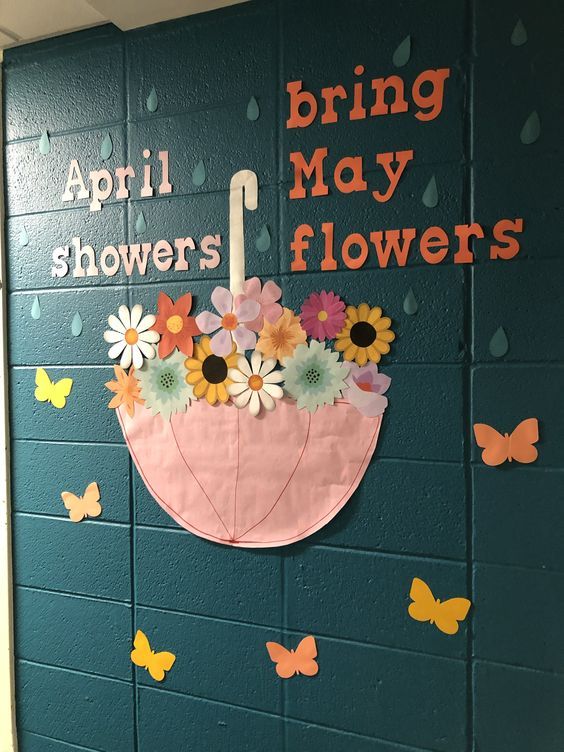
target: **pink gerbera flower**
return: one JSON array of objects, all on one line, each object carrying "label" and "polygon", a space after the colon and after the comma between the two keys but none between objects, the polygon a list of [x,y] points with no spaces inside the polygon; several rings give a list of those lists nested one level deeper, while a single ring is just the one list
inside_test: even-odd
[{"label": "pink gerbera flower", "polygon": [[248,328],[249,322],[253,322],[259,314],[260,306],[258,302],[253,300],[245,300],[234,306],[232,293],[228,289],[218,286],[212,291],[211,300],[219,315],[212,312],[206,311],[196,316],[196,323],[202,333],[209,334],[218,331],[211,339],[210,346],[214,355],[225,356],[231,353],[233,339],[241,350],[254,350],[256,342],[256,334]]},{"label": "pink gerbera flower", "polygon": [[301,308],[300,318],[302,326],[309,336],[321,341],[327,339],[333,339],[343,327],[346,318],[345,305],[339,296],[332,292],[321,291],[320,293],[313,292],[304,302]]},{"label": "pink gerbera flower", "polygon": [[239,305],[245,300],[253,300],[258,302],[260,306],[260,312],[255,320],[247,323],[247,328],[257,332],[261,331],[264,325],[264,319],[273,325],[282,315],[283,309],[279,302],[282,295],[282,290],[276,283],[270,280],[265,283],[261,289],[261,283],[259,277],[254,277],[245,281],[243,287],[243,293],[237,296],[234,304]]}]

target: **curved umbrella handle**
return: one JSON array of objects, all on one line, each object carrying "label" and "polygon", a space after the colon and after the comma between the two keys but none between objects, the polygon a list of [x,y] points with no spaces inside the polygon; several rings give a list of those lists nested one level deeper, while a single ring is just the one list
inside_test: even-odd
[{"label": "curved umbrella handle", "polygon": [[229,225],[230,281],[230,290],[234,296],[243,292],[243,285],[245,278],[244,224],[244,209],[256,210],[258,205],[258,182],[257,175],[250,170],[241,170],[234,174],[230,182],[229,213]]}]

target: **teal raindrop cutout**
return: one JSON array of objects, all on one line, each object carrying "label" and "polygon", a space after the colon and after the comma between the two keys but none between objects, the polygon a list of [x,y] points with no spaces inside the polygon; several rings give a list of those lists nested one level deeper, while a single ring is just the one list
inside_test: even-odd
[{"label": "teal raindrop cutout", "polygon": [[137,235],[140,235],[147,231],[147,226],[145,218],[142,210],[137,217],[135,225],[135,231]]},{"label": "teal raindrop cutout", "polygon": [[260,114],[260,109],[256,99],[253,95],[248,103],[247,108],[247,117],[249,121],[255,121],[259,118]]},{"label": "teal raindrop cutout", "polygon": [[105,161],[111,157],[113,150],[113,143],[111,137],[109,133],[107,133],[103,140],[101,145],[100,152],[101,159]]},{"label": "teal raindrop cutout", "polygon": [[404,312],[408,315],[415,315],[418,310],[418,303],[416,299],[412,288],[410,288],[403,302],[403,308]]},{"label": "teal raindrop cutout", "polygon": [[32,304],[31,311],[31,316],[34,320],[38,320],[40,318],[41,314],[41,309],[39,300],[38,296],[35,296]]},{"label": "teal raindrop cutout", "polygon": [[407,64],[410,58],[411,52],[411,37],[409,34],[397,47],[393,54],[392,61],[395,67],[402,67]]},{"label": "teal raindrop cutout", "polygon": [[527,32],[522,20],[519,18],[515,26],[511,35],[511,44],[516,47],[524,45],[528,40]]},{"label": "teal raindrop cutout", "polygon": [[71,325],[71,332],[74,337],[77,337],[81,335],[83,328],[83,324],[82,319],[79,312],[76,312],[72,320]]},{"label": "teal raindrop cutout", "polygon": [[205,166],[202,160],[200,160],[194,169],[192,173],[192,182],[194,186],[199,187],[203,185],[206,179],[206,173]]},{"label": "teal raindrop cutout", "polygon": [[500,326],[496,331],[492,337],[489,344],[489,350],[492,356],[496,358],[500,358],[507,354],[509,347],[509,342],[505,330]]},{"label": "teal raindrop cutout", "polygon": [[271,243],[271,237],[270,232],[266,224],[262,226],[259,234],[256,239],[255,244],[257,251],[262,253],[268,251],[270,247]]},{"label": "teal raindrop cutout", "polygon": [[146,101],[146,107],[149,112],[153,113],[157,110],[158,106],[158,97],[155,88],[154,86],[151,90],[149,95]]},{"label": "teal raindrop cutout", "polygon": [[422,196],[422,201],[425,206],[429,208],[433,208],[437,206],[438,202],[438,192],[436,180],[434,174],[429,181]]},{"label": "teal raindrop cutout", "polygon": [[19,244],[20,248],[26,247],[29,243],[29,238],[27,230],[24,224],[20,233],[19,238]]},{"label": "teal raindrop cutout", "polygon": [[520,139],[523,144],[528,145],[537,141],[540,135],[541,125],[539,116],[536,110],[529,115],[522,128],[520,135]]},{"label": "teal raindrop cutout", "polygon": [[43,131],[39,140],[39,152],[43,155],[48,155],[51,149],[51,145],[49,135],[47,131]]}]

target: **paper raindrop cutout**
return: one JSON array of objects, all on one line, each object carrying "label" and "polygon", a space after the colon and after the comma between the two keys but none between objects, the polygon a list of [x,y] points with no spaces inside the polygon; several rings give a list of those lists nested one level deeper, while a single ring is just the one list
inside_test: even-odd
[{"label": "paper raindrop cutout", "polygon": [[43,155],[48,155],[51,149],[51,145],[49,135],[47,131],[43,131],[39,140],[39,152]]},{"label": "paper raindrop cutout", "polygon": [[29,238],[27,230],[24,224],[20,233],[19,238],[19,244],[20,248],[26,247],[29,243]]},{"label": "paper raindrop cutout", "polygon": [[206,171],[205,166],[202,160],[200,160],[194,169],[192,173],[192,182],[194,186],[199,187],[203,185],[206,179]]},{"label": "paper raindrop cutout", "polygon": [[263,253],[269,250],[271,243],[271,237],[270,232],[266,224],[262,226],[262,227],[256,239],[255,244],[257,251]]},{"label": "paper raindrop cutout", "polygon": [[519,18],[512,32],[511,37],[511,44],[516,47],[524,45],[528,40],[527,32],[522,20]]},{"label": "paper raindrop cutout", "polygon": [[422,196],[422,201],[425,206],[429,208],[435,208],[438,204],[438,190],[435,175],[433,175],[429,181]]},{"label": "paper raindrop cutout", "polygon": [[541,129],[541,125],[539,116],[536,110],[531,112],[524,124],[521,130],[520,137],[521,142],[525,145],[529,145],[535,143],[539,138]]},{"label": "paper raindrop cutout", "polygon": [[395,67],[402,67],[407,64],[410,58],[411,52],[411,37],[409,34],[397,47],[393,54],[392,61]]},{"label": "paper raindrop cutout", "polygon": [[498,466],[507,461],[511,462],[515,460],[520,463],[527,464],[534,462],[538,456],[538,451],[534,445],[539,440],[538,423],[537,418],[529,418],[522,421],[511,434],[506,433],[502,434],[487,424],[474,424],[473,428],[477,445],[483,449],[482,460],[487,466]]},{"label": "paper raindrop cutout", "polygon": [[107,133],[103,140],[101,145],[100,152],[101,159],[105,161],[111,157],[113,150],[113,144],[110,133]]},{"label": "paper raindrop cutout", "polygon": [[249,121],[255,121],[259,119],[260,113],[260,109],[256,99],[253,95],[249,101],[247,106],[247,110],[246,114]]},{"label": "paper raindrop cutout", "polygon": [[493,335],[489,344],[489,350],[491,355],[496,358],[500,358],[506,355],[509,349],[509,342],[505,331],[501,325]]},{"label": "paper raindrop cutout", "polygon": [[464,621],[471,606],[471,601],[461,597],[449,599],[442,602],[436,599],[428,585],[422,580],[417,577],[413,579],[410,591],[410,597],[413,601],[408,608],[408,612],[412,619],[421,622],[431,622],[442,632],[449,635],[456,634],[459,630],[459,622]]},{"label": "paper raindrop cutout", "polygon": [[154,87],[151,90],[149,95],[146,101],[146,106],[148,111],[153,113],[157,110],[158,106],[158,99],[156,91]]},{"label": "paper raindrop cutout", "polygon": [[40,319],[41,315],[41,309],[40,302],[38,296],[35,296],[31,308],[31,317],[35,320]]},{"label": "paper raindrop cutout", "polygon": [[146,220],[142,211],[138,214],[135,225],[135,229],[136,235],[140,235],[146,232],[147,228]]},{"label": "paper raindrop cutout", "polygon": [[410,288],[403,302],[403,308],[404,312],[408,315],[415,315],[418,310],[418,303],[416,299],[412,288]]},{"label": "paper raindrop cutout", "polygon": [[76,312],[72,320],[71,325],[71,332],[74,337],[80,336],[83,330],[83,324],[82,319],[79,312]]}]

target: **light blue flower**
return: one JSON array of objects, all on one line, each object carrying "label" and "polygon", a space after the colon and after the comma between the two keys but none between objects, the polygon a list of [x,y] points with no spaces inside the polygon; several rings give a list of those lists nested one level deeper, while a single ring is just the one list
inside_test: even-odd
[{"label": "light blue flower", "polygon": [[146,361],[142,369],[136,371],[136,376],[139,380],[141,397],[145,400],[145,406],[152,410],[153,415],[160,413],[164,420],[170,421],[172,414],[184,412],[194,397],[192,387],[188,385],[185,379],[187,371],[184,365],[185,357],[182,353],[176,352],[164,360],[158,359]]},{"label": "light blue flower", "polygon": [[339,354],[325,348],[324,343],[313,339],[309,344],[301,344],[296,347],[292,356],[284,360],[283,376],[285,383],[285,391],[293,398],[297,400],[298,409],[306,408],[311,414],[324,405],[332,405],[336,399],[342,396],[342,391],[348,387],[345,381],[349,371],[349,367],[338,360]]}]

